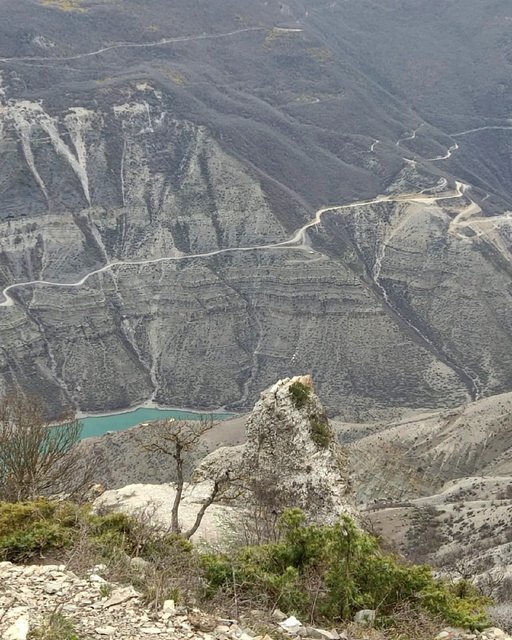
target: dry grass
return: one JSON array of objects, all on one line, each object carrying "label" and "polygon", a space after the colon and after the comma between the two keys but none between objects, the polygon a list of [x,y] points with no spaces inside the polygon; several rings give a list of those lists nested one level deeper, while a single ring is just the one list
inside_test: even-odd
[{"label": "dry grass", "polygon": [[395,609],[392,614],[393,624],[392,628],[388,629],[384,637],[387,640],[431,640],[436,637],[439,632],[445,625],[444,621],[426,612],[417,609],[413,609],[406,601]]}]

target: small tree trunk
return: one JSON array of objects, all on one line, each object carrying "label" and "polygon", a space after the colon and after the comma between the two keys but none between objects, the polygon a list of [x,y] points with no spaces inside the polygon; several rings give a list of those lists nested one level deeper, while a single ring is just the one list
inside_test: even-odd
[{"label": "small tree trunk", "polygon": [[192,537],[199,527],[206,511],[211,505],[214,501],[216,497],[219,490],[219,483],[215,482],[212,492],[208,499],[204,502],[197,514],[195,521],[193,525],[184,535],[185,539],[189,539]]},{"label": "small tree trunk", "polygon": [[177,472],[176,493],[171,514],[171,529],[173,533],[181,533],[178,514],[183,492],[183,487],[184,483],[183,476],[183,467],[182,448],[180,444],[176,443],[175,453],[176,467]]}]

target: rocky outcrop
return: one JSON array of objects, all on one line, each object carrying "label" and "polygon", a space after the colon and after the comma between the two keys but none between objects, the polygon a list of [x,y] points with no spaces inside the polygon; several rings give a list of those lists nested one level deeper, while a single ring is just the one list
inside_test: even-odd
[{"label": "rocky outcrop", "polygon": [[[94,507],[96,511],[121,511],[132,514],[145,514],[156,527],[160,527],[167,531],[172,521],[171,512],[176,493],[175,485],[170,483],[163,484],[131,484],[119,489],[114,489],[106,491],[94,501]],[[197,515],[203,503],[207,501],[212,491],[212,483],[206,481],[194,484],[186,483],[184,489],[179,511],[179,518],[183,531],[189,530],[193,525]],[[208,507],[193,540],[200,540],[217,541],[226,524],[236,517],[229,505],[213,504]]]},{"label": "rocky outcrop", "polygon": [[[300,507],[311,520],[324,523],[335,521],[342,512],[356,513],[351,504],[347,456],[336,440],[319,398],[314,391],[311,376],[298,376],[280,380],[262,394],[246,421],[246,443],[236,446],[222,446],[206,456],[193,471],[191,482],[186,484],[179,512],[181,525],[186,529],[192,525],[199,510],[212,494],[216,481],[221,488],[213,503],[208,508],[194,539],[219,540],[233,524],[253,517],[253,505],[277,513],[288,507]],[[175,484],[131,484],[125,487],[104,492],[94,503],[96,509],[118,510],[133,513],[150,510],[152,519],[160,525],[169,526],[171,522],[171,509],[175,494]]]},{"label": "rocky outcrop", "polygon": [[246,443],[237,447],[222,447],[206,457],[193,474],[196,479],[218,478],[226,474],[236,483],[242,483],[249,491],[250,499],[266,501],[270,504],[301,507],[312,519],[325,522],[332,521],[342,512],[350,511],[348,467],[346,455],[337,443],[323,407],[313,388],[311,376],[297,376],[280,380],[262,393],[246,423]]}]

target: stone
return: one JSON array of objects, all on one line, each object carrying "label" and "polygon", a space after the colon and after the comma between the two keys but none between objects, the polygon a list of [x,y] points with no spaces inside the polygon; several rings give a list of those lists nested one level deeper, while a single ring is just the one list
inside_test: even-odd
[{"label": "stone", "polygon": [[49,582],[51,583],[46,583],[43,588],[45,593],[51,595],[58,593],[61,588],[61,584],[57,583]]},{"label": "stone", "polygon": [[284,630],[293,635],[297,633],[303,626],[301,622],[294,616],[290,616],[285,620],[279,623],[279,626]]},{"label": "stone", "polygon": [[217,625],[217,620],[202,613],[190,612],[188,616],[189,623],[196,630],[203,632],[210,632],[214,630]]},{"label": "stone", "polygon": [[117,606],[131,599],[139,597],[139,593],[136,591],[132,585],[131,586],[118,588],[113,591],[107,600],[103,603],[103,607],[106,608]]},{"label": "stone", "polygon": [[106,584],[106,580],[97,574],[93,573],[89,576],[89,581],[93,583],[102,584]]},{"label": "stone", "polygon": [[104,485],[100,483],[93,483],[89,488],[84,495],[84,501],[91,502],[98,497],[104,493],[105,489]]},{"label": "stone", "polygon": [[29,615],[24,615],[19,618],[4,632],[2,636],[2,640],[26,640],[29,630]]},{"label": "stone", "polygon": [[272,618],[278,622],[281,622],[287,619],[287,615],[283,613],[280,609],[276,608],[272,613]]},{"label": "stone", "polygon": [[[227,477],[250,477],[252,486],[259,491],[264,491],[277,500],[285,496],[287,503],[302,508],[311,521],[334,522],[343,513],[355,514],[349,497],[350,489],[347,455],[337,442],[323,406],[314,391],[310,376],[297,376],[280,380],[262,393],[246,422],[246,444],[233,447],[221,447],[204,458],[193,473],[193,481],[198,482]],[[302,385],[306,397],[298,402],[293,394],[298,385]],[[315,438],[315,427],[321,428],[323,439]],[[247,504],[251,492],[243,498],[243,504]]]},{"label": "stone", "polygon": [[142,558],[138,557],[134,557],[132,558],[131,558],[129,563],[131,568],[142,573],[143,573],[148,570],[149,566],[150,568],[150,563],[146,560]]},{"label": "stone", "polygon": [[162,609],[164,611],[162,612],[174,614],[176,613],[176,609],[175,602],[173,599],[169,599],[164,601]]},{"label": "stone", "polygon": [[107,636],[113,636],[116,632],[116,627],[110,626],[105,626],[103,627],[98,627],[94,630],[98,635]]},{"label": "stone", "polygon": [[157,627],[143,627],[139,630],[143,633],[149,635],[156,635],[162,633],[162,629]]},{"label": "stone", "polygon": [[103,572],[106,571],[107,567],[105,564],[96,564],[92,569],[91,573],[98,574]]},{"label": "stone", "polygon": [[357,612],[354,617],[354,621],[359,624],[366,625],[373,625],[375,621],[376,617],[376,610],[364,609]]}]

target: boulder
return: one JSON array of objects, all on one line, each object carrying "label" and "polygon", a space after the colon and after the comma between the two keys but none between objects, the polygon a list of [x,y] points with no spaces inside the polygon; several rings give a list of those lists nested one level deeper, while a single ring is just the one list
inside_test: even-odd
[{"label": "boulder", "polygon": [[16,620],[2,635],[2,640],[26,640],[29,630],[29,615],[23,615]]},{"label": "boulder", "polygon": [[376,610],[364,609],[357,612],[354,617],[355,622],[362,625],[366,625],[370,626],[374,624],[376,617]]}]

